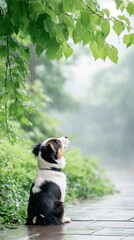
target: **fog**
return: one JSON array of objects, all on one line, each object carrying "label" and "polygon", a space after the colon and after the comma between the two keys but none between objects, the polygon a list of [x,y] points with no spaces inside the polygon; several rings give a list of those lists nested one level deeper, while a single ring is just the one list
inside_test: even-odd
[{"label": "fog", "polygon": [[[75,147],[80,148],[83,153],[87,155],[92,155],[98,158],[102,165],[115,168],[134,168],[134,114],[134,82],[133,78],[134,74],[134,47],[126,48],[122,43],[122,36],[120,36],[120,40],[113,31],[107,41],[117,47],[119,51],[119,59],[118,64],[111,63],[107,58],[105,62],[99,59],[95,61],[90,53],[89,46],[83,47],[79,45],[73,46],[74,52],[73,56],[66,60],[54,61],[48,62],[43,58],[38,61],[36,67],[36,78],[40,79],[44,84],[45,91],[50,96],[51,100],[48,110],[50,116],[58,121],[57,129],[60,134],[68,135],[71,141],[70,148]],[[112,5],[111,4],[112,15],[116,14]]]},{"label": "fog", "polygon": [[134,73],[134,48],[130,48],[121,56],[118,64],[113,64],[108,61],[105,63],[99,60],[99,61],[94,62],[91,56],[87,55],[87,52],[81,54],[81,48],[79,51],[78,57],[76,56],[71,61],[71,68],[70,64],[63,66],[64,75],[69,79],[66,82],[65,87],[66,91],[73,96],[78,103],[77,109],[72,108],[62,112],[56,111],[51,111],[52,115],[60,119],[60,123],[58,126],[58,130],[64,134],[69,136],[71,140],[70,147],[75,147],[80,148],[83,153],[87,155],[92,155],[98,158],[102,164],[108,167],[130,168],[134,167],[134,162],[133,160],[134,154],[134,83],[133,79]]}]

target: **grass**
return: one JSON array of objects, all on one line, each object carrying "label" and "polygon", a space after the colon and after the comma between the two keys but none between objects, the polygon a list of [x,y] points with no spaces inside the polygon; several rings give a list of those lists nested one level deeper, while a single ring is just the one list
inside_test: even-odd
[{"label": "grass", "polygon": [[[13,145],[6,141],[1,141],[0,162],[0,166],[1,170],[0,175],[0,183],[1,187],[0,200],[0,227],[3,228],[4,227],[11,228],[17,225],[25,223],[26,216],[26,212],[31,184],[37,172],[37,163],[35,159],[31,153],[31,149],[32,143],[28,141],[21,141]],[[112,194],[114,191],[114,187],[111,182],[105,171],[100,168],[99,162],[95,158],[91,157],[86,157],[82,155],[78,149],[73,149],[72,151],[66,152],[65,156],[67,161],[67,164],[65,170],[66,176],[67,174],[68,184],[66,202],[70,201],[74,201],[91,197],[97,196],[101,196],[107,194]]]}]

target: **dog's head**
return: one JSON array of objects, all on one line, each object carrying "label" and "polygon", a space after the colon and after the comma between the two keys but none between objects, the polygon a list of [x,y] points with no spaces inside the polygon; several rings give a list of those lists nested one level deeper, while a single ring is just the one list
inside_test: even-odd
[{"label": "dog's head", "polygon": [[34,146],[33,151],[34,155],[37,157],[38,161],[39,170],[40,169],[44,169],[47,167],[49,168],[54,167],[63,169],[64,168],[66,163],[64,158],[62,155],[64,151],[65,150],[67,149],[69,142],[68,138],[65,136],[66,137],[56,138],[50,138],[41,143],[38,143],[38,144]]}]

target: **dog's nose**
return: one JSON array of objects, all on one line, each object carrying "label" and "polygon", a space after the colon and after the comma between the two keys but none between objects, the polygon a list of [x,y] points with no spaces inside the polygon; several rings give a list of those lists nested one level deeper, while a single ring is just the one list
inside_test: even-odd
[{"label": "dog's nose", "polygon": [[66,135],[65,138],[68,138]]}]

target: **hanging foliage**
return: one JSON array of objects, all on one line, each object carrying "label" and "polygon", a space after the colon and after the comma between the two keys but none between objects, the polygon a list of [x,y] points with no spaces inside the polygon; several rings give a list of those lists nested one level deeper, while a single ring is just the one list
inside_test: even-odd
[{"label": "hanging foliage", "polygon": [[10,138],[14,138],[13,132],[10,126],[10,122],[15,119],[22,122],[27,125],[31,124],[25,116],[25,112],[33,110],[33,107],[25,104],[24,103],[28,96],[24,86],[25,81],[29,73],[28,67],[29,57],[29,50],[21,44],[24,40],[28,39],[28,43],[32,42],[36,49],[38,57],[44,50],[48,59],[55,59],[59,60],[63,57],[67,58],[71,56],[73,52],[73,50],[69,43],[71,38],[75,44],[82,42],[83,46],[88,44],[91,52],[95,59],[100,58],[104,60],[108,58],[116,64],[118,60],[118,50],[114,45],[107,42],[107,38],[113,29],[117,36],[123,35],[123,43],[128,47],[134,44],[134,38],[133,27],[131,26],[130,19],[134,14],[134,5],[133,1],[114,0],[117,9],[120,10],[120,14],[116,18],[111,16],[110,9],[104,8],[103,10],[99,5],[99,1],[95,0],[56,0],[58,1],[50,0],[0,0],[0,84],[0,130],[3,135],[9,135]]}]

